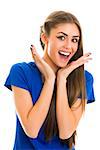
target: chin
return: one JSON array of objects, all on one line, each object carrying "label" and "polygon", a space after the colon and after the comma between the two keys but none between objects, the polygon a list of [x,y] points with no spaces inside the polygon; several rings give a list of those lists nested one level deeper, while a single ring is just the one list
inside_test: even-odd
[{"label": "chin", "polygon": [[64,64],[60,64],[56,65],[60,68],[62,68],[67,67],[65,66],[69,63],[62,63]]}]

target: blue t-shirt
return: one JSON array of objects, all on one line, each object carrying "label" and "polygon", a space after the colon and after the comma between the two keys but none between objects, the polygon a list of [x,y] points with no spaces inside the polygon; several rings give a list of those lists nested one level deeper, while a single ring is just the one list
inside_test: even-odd
[{"label": "blue t-shirt", "polygon": [[[24,89],[29,91],[31,95],[33,104],[34,105],[38,99],[41,92],[43,86],[42,77],[42,76],[39,70],[34,62],[30,62],[28,63],[24,62],[22,63],[18,63],[13,65],[8,76],[4,85],[9,89],[12,90],[11,87],[11,85],[13,85]],[[67,145],[62,144],[58,136],[53,137],[51,141],[50,142],[46,142],[44,139],[43,128],[41,127],[37,138],[31,138],[26,135],[21,125],[17,115],[16,116],[16,121],[17,119],[16,126],[16,131],[15,142],[13,150],[35,150],[33,149],[40,150],[69,150],[69,147],[68,149]],[[85,71],[86,84],[87,96],[87,103],[90,103],[95,101],[93,87],[93,78],[91,74],[89,72]],[[74,150],[74,148],[72,149]]]}]

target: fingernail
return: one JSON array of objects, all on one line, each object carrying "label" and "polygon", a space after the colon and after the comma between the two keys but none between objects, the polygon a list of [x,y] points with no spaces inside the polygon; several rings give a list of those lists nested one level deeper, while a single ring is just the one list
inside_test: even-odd
[{"label": "fingernail", "polygon": [[90,56],[92,53],[89,53]]}]

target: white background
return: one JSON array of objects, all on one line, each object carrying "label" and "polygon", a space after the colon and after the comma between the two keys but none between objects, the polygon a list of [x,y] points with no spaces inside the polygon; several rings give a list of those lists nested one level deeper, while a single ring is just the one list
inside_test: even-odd
[{"label": "white background", "polygon": [[39,53],[42,55],[42,51],[39,42],[39,35],[40,31],[39,30],[44,20],[52,11],[57,10],[63,10],[68,11],[74,14],[79,20],[81,24],[83,31],[83,35],[84,51],[91,52],[93,59],[90,63],[85,66],[93,75],[94,79],[94,87],[96,102],[91,104],[87,105],[85,115],[81,120],[77,130],[77,141],[76,150],[94,150],[99,149],[100,122],[100,116],[99,118],[100,111],[99,104],[100,106],[99,91],[100,87],[99,86],[100,82],[99,75],[99,65],[96,63],[99,63],[99,58],[100,50],[99,46],[100,42],[100,25],[99,18],[100,10],[98,0],[83,0],[85,1],[77,0],[35,0],[37,1],[31,0],[4,0],[0,2],[0,150],[12,150],[14,140],[15,126],[15,111],[13,101],[12,93],[3,86],[4,83],[9,72],[11,66],[15,63],[25,61],[32,61],[30,50],[30,45],[33,44],[35,45]]}]

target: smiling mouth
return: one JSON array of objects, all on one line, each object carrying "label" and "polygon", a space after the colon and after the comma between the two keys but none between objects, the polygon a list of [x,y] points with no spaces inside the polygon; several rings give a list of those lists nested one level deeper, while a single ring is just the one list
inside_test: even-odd
[{"label": "smiling mouth", "polygon": [[69,55],[72,53],[68,52],[67,52],[60,50],[58,52],[60,56],[62,56],[66,58],[70,56]]}]

